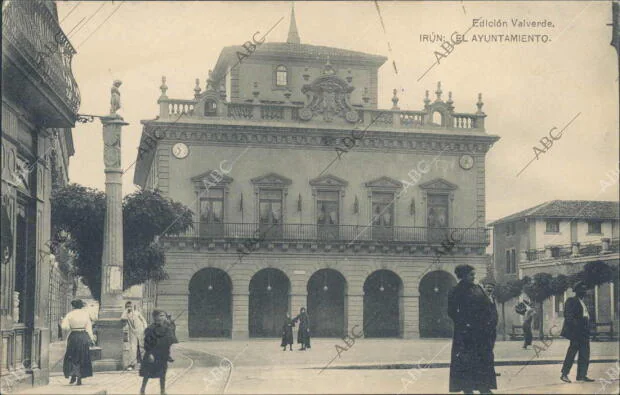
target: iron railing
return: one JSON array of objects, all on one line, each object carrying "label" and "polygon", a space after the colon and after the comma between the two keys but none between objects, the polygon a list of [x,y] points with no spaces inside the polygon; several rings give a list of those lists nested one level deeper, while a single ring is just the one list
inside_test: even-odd
[{"label": "iron railing", "polygon": [[265,240],[294,241],[317,241],[356,242],[379,241],[402,242],[422,244],[438,244],[452,242],[456,245],[463,244],[481,244],[485,245],[489,243],[488,228],[443,228],[383,226],[347,225],[288,224],[225,223],[194,223],[192,228],[183,234],[166,236],[171,239],[185,238],[216,239],[232,239],[240,242],[249,241],[261,242]]},{"label": "iron railing", "polygon": [[28,0],[26,1],[11,1],[7,6],[3,4],[2,21],[2,34],[4,39],[10,42],[21,54],[29,65],[36,70],[42,82],[46,84],[61,97],[67,106],[76,115],[80,104],[80,93],[71,68],[72,57],[76,52],[61,28],[56,18],[42,0]]},{"label": "iron railing", "polygon": [[[594,243],[580,244],[578,250],[578,254],[574,254],[573,247],[572,245],[559,245],[550,247],[551,257],[548,257],[547,250],[545,249],[534,249],[525,251],[527,260],[530,261],[534,261],[544,259],[562,259],[577,256],[591,256],[600,255],[603,251],[603,242],[596,242]],[[614,253],[619,251],[620,239],[616,238],[610,240],[608,249],[606,252]]]}]

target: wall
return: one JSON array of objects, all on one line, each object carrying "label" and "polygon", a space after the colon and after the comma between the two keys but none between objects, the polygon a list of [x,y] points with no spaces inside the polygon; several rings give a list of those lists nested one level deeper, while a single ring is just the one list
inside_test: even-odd
[{"label": "wall", "polygon": [[[238,157],[229,175],[235,180],[230,184],[229,200],[225,203],[225,222],[241,222],[242,218],[239,209],[240,194],[244,196],[244,222],[257,222],[252,179],[273,172],[292,180],[286,201],[286,211],[284,223],[315,223],[314,205],[310,180],[316,178],[337,156],[333,147],[312,150],[311,154],[301,149],[277,149],[262,147],[253,147],[244,152],[244,147],[214,147],[191,142],[189,156],[184,159],[177,159],[170,154],[171,143],[163,142],[159,148],[158,162],[159,168],[159,186],[172,198],[186,204],[198,214],[198,200],[190,178],[218,168],[221,161],[226,160],[225,168]],[[370,219],[370,203],[367,189],[363,183],[385,176],[400,180],[409,180],[407,173],[416,167],[421,158],[430,163],[438,154],[372,152],[358,151],[354,148],[340,160],[336,160],[326,172],[349,182],[341,209],[343,216],[342,224],[365,225]],[[480,199],[484,199],[476,188],[476,168],[466,172],[456,164],[459,156],[444,154],[431,170],[421,178],[418,184],[437,178],[443,178],[459,187],[454,194],[453,211],[454,227],[468,227],[476,218]],[[422,198],[422,190],[416,185],[402,194],[395,204],[395,226],[425,226],[425,217]],[[356,195],[359,201],[359,215],[353,214],[353,206]],[[303,205],[301,216],[297,211],[297,200],[301,193]],[[415,218],[410,215],[411,198],[415,199]],[[477,162],[482,162],[478,156]]]},{"label": "wall", "polygon": [[[232,281],[233,327],[233,338],[248,338],[248,314],[249,284],[253,275],[263,268],[275,268],[285,272],[291,283],[290,299],[291,311],[296,311],[307,304],[307,283],[313,273],[324,268],[331,268],[341,273],[346,281],[345,312],[345,321],[349,331],[356,325],[363,326],[363,286],[366,279],[372,272],[382,269],[391,270],[399,276],[403,285],[401,301],[403,306],[402,325],[404,338],[419,338],[418,316],[419,282],[426,273],[435,270],[443,270],[453,275],[455,265],[467,263],[475,267],[481,278],[485,272],[487,256],[476,256],[447,258],[439,264],[432,264],[432,257],[392,256],[345,256],[326,253],[286,254],[270,254],[262,251],[248,255],[240,265],[235,254],[231,254],[191,250],[181,250],[177,248],[166,252],[167,268],[170,278],[160,283],[158,287],[158,308],[173,312],[181,312],[188,307],[189,283],[193,275],[201,269],[207,267],[214,267],[227,271]],[[177,321],[177,336],[185,341],[188,337],[188,314],[182,314]]]},{"label": "wall", "polygon": [[[284,101],[286,97],[282,94],[287,90],[283,87],[275,87],[275,70],[278,65],[287,66],[289,83],[288,87],[291,91],[291,101],[305,102],[306,96],[300,91],[304,84],[308,84],[321,75],[326,61],[319,62],[278,60],[269,61],[249,57],[239,66],[238,77],[238,93],[232,97],[236,100],[243,101],[253,99],[254,81],[258,82],[258,88],[260,92],[259,100]],[[368,96],[371,97],[371,86],[376,84],[377,70],[370,67],[346,65],[331,62],[336,71],[336,75],[346,81],[347,75],[352,77],[352,84],[355,88],[351,94],[350,100],[351,104],[358,105],[363,104],[362,97],[364,93],[364,88],[368,88]],[[311,75],[307,81],[302,77],[305,73]],[[373,99],[376,108],[376,93]],[[350,68],[351,74],[347,73]]]}]

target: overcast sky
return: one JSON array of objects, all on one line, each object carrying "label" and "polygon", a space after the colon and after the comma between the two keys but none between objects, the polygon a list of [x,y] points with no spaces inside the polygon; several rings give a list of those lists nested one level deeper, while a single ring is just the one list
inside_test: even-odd
[{"label": "overcast sky", "polygon": [[[435,91],[437,81],[441,81],[445,92],[452,91],[456,112],[475,112],[478,91],[483,93],[487,132],[502,137],[487,154],[487,219],[493,220],[551,199],[618,200],[618,181],[602,192],[600,182],[618,168],[618,68],[616,52],[611,45],[611,4],[607,2],[379,2],[385,28],[384,34],[374,1],[353,2],[295,2],[297,24],[302,43],[330,46],[386,56],[390,59],[379,70],[379,108],[391,108],[392,89],[399,89],[400,109],[421,110],[425,90]],[[122,79],[122,116],[131,125],[124,127],[122,163],[125,168],[135,160],[141,131],[140,120],[153,119],[158,113],[157,102],[162,74],[167,77],[168,97],[182,99],[193,99],[194,79],[199,77],[202,89],[209,69],[213,68],[223,46],[243,44],[257,31],[265,32],[283,16],[282,22],[266,37],[269,42],[286,42],[291,2],[115,2],[89,2],[58,2],[58,9],[62,27],[67,34],[81,21],[91,20],[71,32],[70,39],[78,52],[73,61],[73,68],[82,96],[80,114],[105,114],[109,111],[110,89],[113,79]],[[471,26],[474,18],[500,19],[508,21],[508,28],[472,28],[467,36],[471,42],[473,34],[548,34],[548,43],[463,43],[418,81],[419,77],[437,60],[433,54],[441,43],[420,42],[420,34],[463,32]],[[104,190],[101,122],[78,124],[73,132],[76,153],[70,164],[70,181]],[[561,129],[577,116],[561,138],[517,177],[517,173],[534,157],[533,146],[554,127]],[[511,18],[552,22],[553,28],[513,28]],[[123,176],[123,194],[135,191],[132,168]],[[396,63],[398,74],[393,70],[392,61]]]}]

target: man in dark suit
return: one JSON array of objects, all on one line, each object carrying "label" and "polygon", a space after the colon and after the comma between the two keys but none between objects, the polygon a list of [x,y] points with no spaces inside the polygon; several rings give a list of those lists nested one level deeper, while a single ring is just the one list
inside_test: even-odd
[{"label": "man in dark suit", "polygon": [[578,360],[578,365],[576,381],[593,382],[594,380],[587,377],[587,373],[589,362],[590,350],[589,327],[589,313],[583,299],[586,293],[587,288],[586,284],[580,281],[573,286],[573,290],[576,296],[567,299],[565,303],[564,312],[564,324],[560,335],[571,341],[564,361],[561,373],[561,380],[570,383],[568,376],[573,364],[576,354],[579,353]]}]

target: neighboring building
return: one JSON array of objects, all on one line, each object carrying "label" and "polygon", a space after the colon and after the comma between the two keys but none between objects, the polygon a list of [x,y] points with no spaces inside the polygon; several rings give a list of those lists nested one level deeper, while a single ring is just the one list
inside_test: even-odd
[{"label": "neighboring building", "polygon": [[[619,266],[618,240],[620,235],[619,218],[619,203],[603,201],[575,201],[553,200],[497,220],[490,224],[493,228],[494,274],[498,281],[521,278],[543,272],[555,275],[559,274],[570,275],[581,271],[588,262]],[[618,281],[595,287],[587,298],[590,310],[594,320],[598,322],[616,322],[615,328],[618,328]],[[543,306],[544,322],[556,322],[561,325],[564,299],[572,294],[572,288],[562,297],[551,297]],[[506,323],[509,331],[512,324],[519,324],[522,318],[514,312],[514,301],[506,304]]]},{"label": "neighboring building", "polygon": [[[73,264],[74,255],[59,243],[51,244],[52,249],[50,258],[50,273],[48,326],[50,330],[50,341],[67,340],[62,338],[62,331],[60,327],[60,321],[71,309],[70,301],[75,298],[78,278],[74,275]],[[63,129],[57,135],[58,143],[50,152],[50,164],[52,191],[69,184],[68,170],[70,157],[75,153],[72,137],[71,129]]]},{"label": "neighboring building", "polygon": [[[392,109],[378,110],[378,70],[387,58],[348,50],[300,43],[293,13],[287,43],[264,43],[238,64],[242,46],[224,47],[203,93],[197,81],[191,100],[168,99],[165,78],[161,86],[160,115],[145,122],[134,182],[147,189],[159,188],[164,195],[188,205],[195,213],[194,229],[183,235],[161,238],[166,250],[166,268],[169,278],[157,285],[156,305],[177,316],[177,337],[228,337],[237,338],[279,336],[285,311],[296,315],[301,307],[308,306],[313,336],[340,336],[363,327],[367,337],[450,337],[453,324],[447,316],[447,292],[456,282],[454,267],[465,262],[474,266],[483,278],[487,269],[488,234],[485,225],[485,155],[498,137],[485,132],[481,96],[475,113],[455,113],[451,92],[445,101],[439,85],[432,101],[427,92],[423,111],[400,111],[395,91]],[[452,234],[459,243],[435,263],[434,250]],[[338,157],[336,147],[347,150],[351,151]]]},{"label": "neighboring building", "polygon": [[55,2],[49,1],[33,0],[3,2],[2,23],[2,136],[1,140],[2,176],[2,229],[1,298],[0,307],[2,340],[0,362],[2,390],[12,391],[19,387],[46,384],[49,378],[49,352],[51,314],[60,314],[64,308],[60,296],[50,308],[50,294],[55,295],[57,291],[49,289],[57,285],[53,260],[47,242],[50,238],[50,208],[49,199],[54,180],[60,176],[51,169],[65,173],[72,147],[70,128],[74,126],[80,101],[79,91],[71,70],[71,60],[75,52],[59,25]]}]

